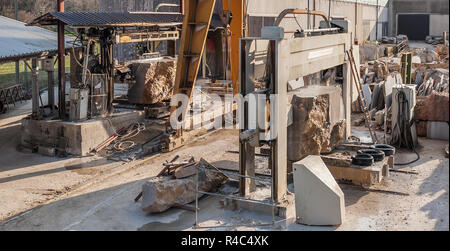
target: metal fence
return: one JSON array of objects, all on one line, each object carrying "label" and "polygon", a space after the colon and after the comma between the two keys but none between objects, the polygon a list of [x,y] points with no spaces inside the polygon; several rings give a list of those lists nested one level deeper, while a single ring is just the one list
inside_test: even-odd
[{"label": "metal fence", "polygon": [[[24,62],[22,60],[19,64],[19,76],[17,80],[16,75],[16,67],[14,62],[8,63],[0,64],[0,89],[5,89],[17,85],[21,85],[25,94],[30,94],[31,92],[32,78],[32,74],[30,70],[26,67]],[[40,70],[38,73],[39,86],[39,90],[43,91],[48,88],[48,72]],[[53,76],[55,84],[58,82],[57,75],[57,69],[55,69]],[[70,67],[66,67],[66,73],[70,73]],[[31,60],[26,62],[31,66]]]}]

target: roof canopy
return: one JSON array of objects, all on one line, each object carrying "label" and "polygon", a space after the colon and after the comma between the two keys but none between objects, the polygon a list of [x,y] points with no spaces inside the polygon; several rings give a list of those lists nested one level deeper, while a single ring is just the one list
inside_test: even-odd
[{"label": "roof canopy", "polygon": [[179,13],[146,12],[50,12],[31,21],[28,25],[56,25],[60,21],[72,27],[77,27],[81,28],[86,27],[116,27],[139,26],[173,26],[182,24],[183,20],[183,15]]},{"label": "roof canopy", "polygon": [[[48,55],[57,53],[57,33],[40,27],[29,27],[25,25],[26,24],[0,15],[0,63],[32,58],[37,57],[42,57]],[[70,49],[73,45],[73,39],[66,36],[66,48]]]}]

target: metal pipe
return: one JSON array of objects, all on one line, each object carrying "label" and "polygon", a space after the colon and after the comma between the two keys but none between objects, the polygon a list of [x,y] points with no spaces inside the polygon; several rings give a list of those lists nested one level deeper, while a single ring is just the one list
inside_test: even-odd
[{"label": "metal pipe", "polygon": [[324,19],[326,23],[328,28],[331,28],[331,26],[327,17],[323,12],[317,11],[311,11],[300,9],[285,9],[285,10],[281,12],[277,18],[274,23],[274,26],[279,26],[282,20],[284,19],[286,15],[291,14],[301,14],[312,15],[316,16],[316,15],[320,16]]},{"label": "metal pipe", "polygon": [[[65,97],[66,92],[65,87],[65,43],[64,28],[64,24],[60,20],[58,23],[58,68],[59,100],[58,104],[59,110],[59,116],[61,120],[65,119],[66,112]],[[58,8],[58,12],[64,12],[64,0],[57,0]]]},{"label": "metal pipe", "polygon": [[[19,78],[20,70],[20,66],[19,61],[16,61],[15,66],[15,71],[16,77],[15,75],[16,80],[15,78],[16,85],[19,85],[20,80]],[[18,0],[15,0],[15,6],[14,4],[15,14],[15,19],[18,20]]]},{"label": "metal pipe", "polygon": [[308,0],[307,3],[307,27],[308,29],[312,28],[310,26],[310,1]]},{"label": "metal pipe", "polygon": [[375,40],[378,40],[378,30],[379,24],[378,26],[379,18],[379,1],[377,0],[376,3],[376,28],[375,27],[376,31],[376,35]]},{"label": "metal pipe", "polygon": [[32,62],[32,115],[33,119],[39,120],[39,89],[38,74],[39,74],[38,70],[37,59],[33,57]]},{"label": "metal pipe", "polygon": [[164,3],[160,3],[156,6],[155,11],[155,12],[159,12],[157,11],[162,7],[178,7],[182,6],[178,4]]},{"label": "metal pipe", "polygon": [[328,13],[328,18],[330,21],[331,17],[331,0],[329,0],[329,4],[328,8],[329,6]]}]

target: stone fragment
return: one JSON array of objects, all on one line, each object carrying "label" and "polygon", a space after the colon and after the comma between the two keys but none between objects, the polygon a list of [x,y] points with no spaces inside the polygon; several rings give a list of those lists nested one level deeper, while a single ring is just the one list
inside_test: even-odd
[{"label": "stone fragment", "polygon": [[347,121],[343,120],[337,123],[336,123],[331,132],[329,150],[331,150],[327,152],[331,152],[332,151],[344,142],[345,138],[346,128],[346,122]]},{"label": "stone fragment", "polygon": [[375,119],[377,127],[378,126],[382,126],[384,124],[385,112],[384,110],[382,110],[378,111],[375,115]]},{"label": "stone fragment", "polygon": [[[194,201],[196,196],[196,175],[183,179],[173,179],[169,176],[153,178],[144,184],[142,190],[142,207],[143,211],[153,213],[160,213],[165,211],[172,207],[179,205],[185,205]],[[216,173],[199,170],[199,174],[198,178],[199,182],[199,190],[201,191],[208,192],[219,187],[227,178],[223,175]],[[202,159],[201,159],[198,165],[203,168],[214,169],[209,163]],[[199,197],[203,196],[200,193]]]},{"label": "stone fragment", "polygon": [[186,178],[192,176],[196,174],[196,168],[195,164],[193,164],[189,166],[183,166],[176,169],[174,173],[174,177],[177,179],[181,179]]},{"label": "stone fragment", "polygon": [[56,149],[52,147],[39,146],[38,149],[38,153],[44,156],[53,157],[57,156],[56,155]]}]

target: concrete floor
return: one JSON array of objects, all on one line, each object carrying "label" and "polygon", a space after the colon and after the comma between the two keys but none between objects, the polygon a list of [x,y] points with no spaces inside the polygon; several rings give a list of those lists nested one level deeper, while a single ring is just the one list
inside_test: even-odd
[{"label": "concrete floor", "polygon": [[[194,213],[177,209],[172,209],[162,214],[148,215],[140,210],[140,203],[134,203],[134,199],[145,181],[154,176],[162,169],[162,163],[178,154],[182,157],[192,155],[198,159],[203,158],[218,166],[237,166],[239,156],[226,151],[238,149],[238,139],[236,131],[218,131],[200,138],[189,145],[170,153],[158,155],[129,163],[113,162],[96,157],[58,159],[17,152],[15,148],[19,141],[20,127],[20,120],[29,113],[29,103],[18,107],[9,113],[0,116],[0,138],[2,142],[0,152],[0,230],[191,230],[194,219]],[[346,222],[338,227],[311,227],[294,224],[287,225],[282,223],[268,227],[232,227],[236,230],[449,230],[449,160],[444,157],[444,147],[449,142],[421,139],[420,161],[402,170],[415,170],[420,175],[411,175],[395,173],[382,184],[369,190],[349,185],[340,185],[345,194],[346,204]],[[205,226],[237,224],[267,223],[272,221],[271,216],[245,211],[229,211],[221,208],[219,199],[209,197],[201,200],[199,221]],[[412,159],[415,155],[400,152],[395,158],[399,163]],[[360,135],[368,134],[362,128],[354,128],[354,133]],[[381,192],[380,190],[400,193]]]}]

